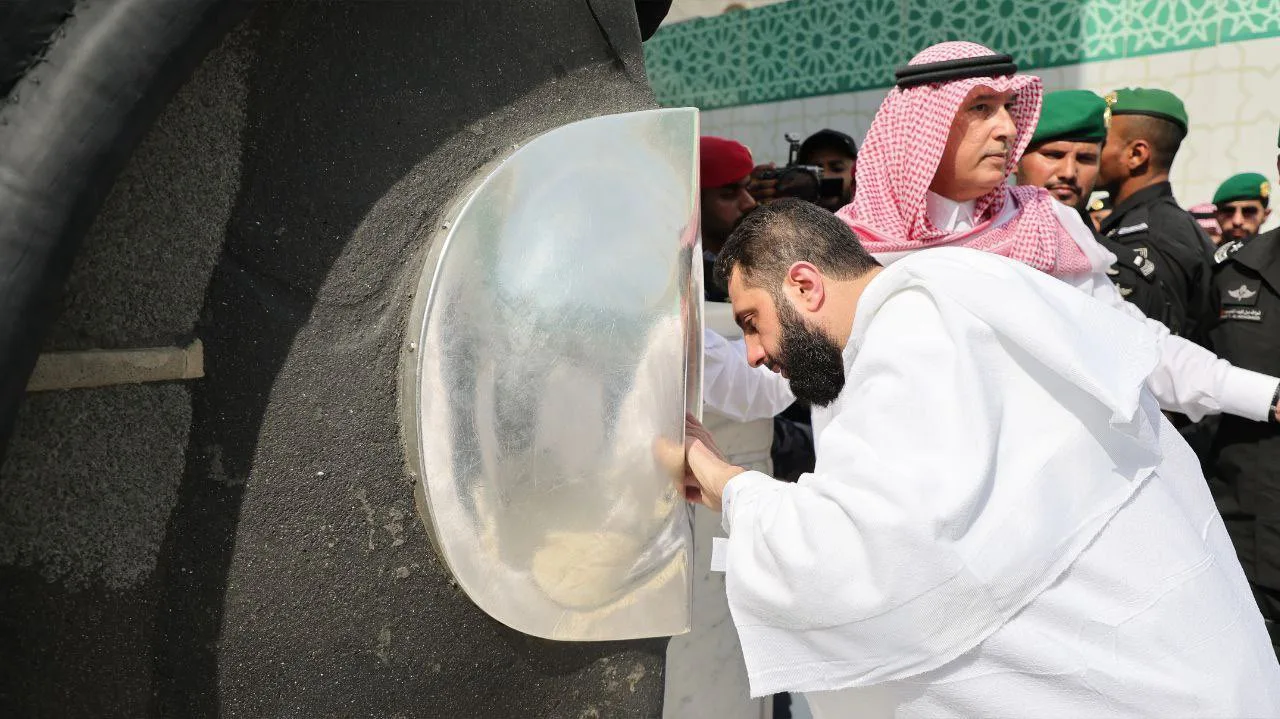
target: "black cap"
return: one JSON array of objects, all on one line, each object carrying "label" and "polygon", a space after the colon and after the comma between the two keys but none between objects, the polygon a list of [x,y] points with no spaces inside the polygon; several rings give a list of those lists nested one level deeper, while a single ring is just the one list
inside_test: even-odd
[{"label": "black cap", "polygon": [[852,158],[856,160],[857,156],[857,144],[850,135],[831,129],[823,129],[814,133],[803,141],[798,152],[798,158],[802,161],[819,148],[826,147],[834,147],[845,152]]},{"label": "black cap", "polygon": [[961,58],[913,65],[909,64],[898,67],[895,71],[896,84],[898,88],[905,89],[922,85],[976,77],[994,77],[1014,75],[1018,68],[1009,54],[997,54],[984,56]]}]

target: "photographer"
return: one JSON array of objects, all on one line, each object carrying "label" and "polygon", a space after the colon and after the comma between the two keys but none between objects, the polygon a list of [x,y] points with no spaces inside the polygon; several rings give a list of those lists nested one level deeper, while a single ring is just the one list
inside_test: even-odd
[{"label": "photographer", "polygon": [[820,167],[823,179],[840,178],[842,182],[840,195],[822,195],[816,203],[833,212],[851,202],[856,188],[855,172],[857,159],[857,145],[852,137],[844,133],[831,129],[823,129],[806,138],[800,147],[797,159],[800,165]]},{"label": "photographer", "polygon": [[775,164],[759,165],[753,168],[749,190],[757,202],[764,203],[784,197],[792,197],[813,203],[833,212],[851,201],[854,192],[857,145],[850,135],[829,129],[822,129],[800,142],[798,136],[791,133],[784,135],[790,144],[789,161],[784,168],[778,169]]}]

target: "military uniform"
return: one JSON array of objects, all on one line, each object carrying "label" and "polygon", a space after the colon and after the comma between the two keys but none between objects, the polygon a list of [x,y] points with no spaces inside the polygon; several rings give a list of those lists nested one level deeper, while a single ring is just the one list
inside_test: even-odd
[{"label": "military uniform", "polygon": [[[1044,95],[1040,118],[1028,146],[1031,153],[1045,143],[1064,141],[1076,143],[1096,143],[1100,149],[1108,130],[1107,118],[1108,106],[1103,98],[1088,90],[1061,90]],[[1093,232],[1095,238],[1117,257],[1117,261],[1107,270],[1107,274],[1125,299],[1136,306],[1147,316],[1169,325],[1173,318],[1170,306],[1166,299],[1155,258]],[[1093,229],[1094,225],[1087,211],[1081,210],[1079,215],[1087,228]],[[1047,178],[1035,178],[1040,183]],[[1091,203],[1089,211],[1095,209]]]},{"label": "military uniform", "polygon": [[[1084,217],[1091,222],[1090,227],[1096,230],[1104,219],[1113,209],[1113,205],[1110,198],[1109,193],[1102,192],[1100,193],[1094,193],[1095,197],[1088,203]],[[1106,214],[1099,217],[1097,215],[1105,212]]]},{"label": "military uniform", "polygon": [[1117,257],[1117,261],[1106,272],[1123,298],[1136,306],[1148,317],[1160,321],[1176,333],[1177,324],[1155,261],[1135,249],[1105,237],[1098,236],[1099,242]]},{"label": "military uniform", "polygon": [[[1280,646],[1280,539],[1280,426],[1274,422],[1256,422],[1224,414],[1215,443],[1211,486],[1248,579],[1252,584],[1275,645]],[[1215,254],[1214,283],[1220,316],[1211,333],[1218,354],[1237,366],[1274,375],[1280,374],[1280,230],[1273,230],[1245,241],[1235,241],[1223,244]]]},{"label": "military uniform", "polygon": [[[1214,316],[1210,291],[1212,243],[1192,217],[1175,202],[1170,184],[1166,181],[1153,183],[1115,204],[1111,213],[1101,224],[1101,233],[1111,240],[1135,251],[1154,262],[1169,308],[1170,317],[1166,324],[1172,332],[1204,346],[1208,346],[1208,331]],[[1171,124],[1185,136],[1190,125],[1185,105],[1176,95],[1164,90],[1148,88],[1123,88],[1108,94],[1105,99],[1108,117],[1127,115],[1144,116]]]},{"label": "military uniform", "polygon": [[1204,246],[1207,239],[1193,218],[1177,205],[1168,182],[1160,182],[1140,190],[1114,206],[1113,213],[1102,222],[1102,233],[1110,242],[1151,260],[1168,306],[1166,324],[1173,333],[1207,346],[1207,334],[1214,315],[1210,292],[1211,268]]}]

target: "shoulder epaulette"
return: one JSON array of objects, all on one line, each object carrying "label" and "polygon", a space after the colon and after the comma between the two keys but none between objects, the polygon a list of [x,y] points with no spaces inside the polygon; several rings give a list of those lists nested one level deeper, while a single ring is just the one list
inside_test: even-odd
[{"label": "shoulder epaulette", "polygon": [[1218,247],[1213,256],[1216,265],[1224,262],[1239,250],[1245,244],[1239,240],[1235,240],[1223,244]]}]

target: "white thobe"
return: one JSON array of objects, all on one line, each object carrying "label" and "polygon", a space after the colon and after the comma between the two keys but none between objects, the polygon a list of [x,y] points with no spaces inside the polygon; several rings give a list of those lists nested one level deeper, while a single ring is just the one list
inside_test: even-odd
[{"label": "white thobe", "polygon": [[873,278],[860,299],[844,357],[847,386],[822,417],[815,472],[790,485],[752,471],[730,479],[724,495],[727,594],[755,697],[786,690],[806,692],[816,717],[1092,717],[1123,716],[1231,717],[1280,715],[1280,673],[1262,621],[1192,451],[1159,411],[1145,380],[1159,360],[1159,336],[1141,323],[1019,263],[972,249],[941,249],[905,257]]},{"label": "white thobe", "polygon": [[[1099,243],[1074,210],[1055,201],[1060,221],[1090,261],[1092,271],[1060,279],[1084,292],[1143,321],[1159,334],[1160,360],[1147,383],[1163,409],[1183,413],[1195,421],[1207,414],[1227,413],[1265,422],[1272,411],[1270,403],[1280,379],[1237,367],[1192,342],[1170,334],[1162,322],[1144,317],[1139,309],[1123,299],[1105,272],[1117,259]],[[710,330],[704,332],[704,403],[738,422],[770,417],[784,410],[795,400],[786,381],[766,368],[750,368],[745,361],[745,348],[741,341],[730,342]],[[929,192],[926,209],[935,227],[955,234],[973,228],[973,202],[958,203]],[[899,252],[874,255],[885,266],[913,253]],[[994,224],[998,226],[1013,217],[1017,209],[1010,202]]]}]

